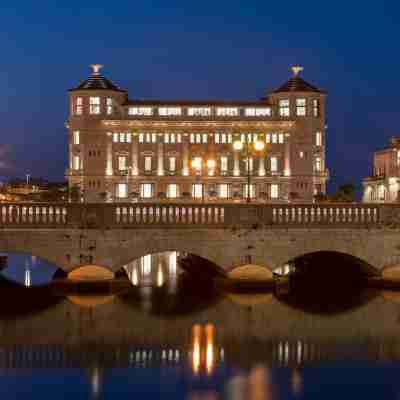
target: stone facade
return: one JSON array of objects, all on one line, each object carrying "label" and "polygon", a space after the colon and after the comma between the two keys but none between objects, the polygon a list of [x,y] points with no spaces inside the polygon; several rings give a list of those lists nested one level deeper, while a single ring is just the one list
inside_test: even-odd
[{"label": "stone facade", "polygon": [[[279,89],[256,101],[182,101],[130,100],[127,93],[102,76],[99,71],[101,66],[94,64],[92,75],[77,87],[70,90],[69,145],[70,166],[66,173],[70,187],[75,187],[80,191],[82,201],[91,202],[114,201],[160,201],[166,198],[175,201],[242,201],[250,194],[256,201],[272,202],[301,201],[312,201],[315,194],[325,193],[328,174],[325,165],[325,93],[304,81],[299,75],[301,67],[293,67],[294,76]],[[242,149],[235,151],[233,145],[242,142]],[[250,191],[248,187],[248,168],[250,172]],[[256,151],[256,143],[263,148]]]},{"label": "stone facade", "polygon": [[373,175],[364,179],[363,183],[364,191],[363,202],[382,203],[398,202],[400,198],[399,196],[400,186],[400,137],[393,137],[390,144],[385,148],[374,153],[373,166]]}]

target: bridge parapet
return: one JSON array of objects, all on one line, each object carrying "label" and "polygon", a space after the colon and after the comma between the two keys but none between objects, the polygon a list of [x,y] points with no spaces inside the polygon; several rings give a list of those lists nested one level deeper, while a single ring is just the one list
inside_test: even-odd
[{"label": "bridge parapet", "polygon": [[117,228],[162,227],[166,226],[206,228],[215,227],[248,227],[258,225],[265,225],[271,227],[322,227],[361,226],[400,225],[400,205],[361,204],[357,203],[297,204],[239,204],[167,203],[88,204],[78,203],[2,203],[0,207],[0,228],[6,228],[13,227],[31,229],[39,228],[84,228],[88,229]]}]

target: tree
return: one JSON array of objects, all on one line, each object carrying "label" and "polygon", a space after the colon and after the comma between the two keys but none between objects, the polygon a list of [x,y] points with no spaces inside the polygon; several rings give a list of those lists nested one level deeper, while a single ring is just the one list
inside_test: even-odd
[{"label": "tree", "polygon": [[356,199],[356,189],[354,184],[350,183],[346,183],[341,185],[340,185],[337,191],[332,197],[334,201],[343,202],[354,202]]}]

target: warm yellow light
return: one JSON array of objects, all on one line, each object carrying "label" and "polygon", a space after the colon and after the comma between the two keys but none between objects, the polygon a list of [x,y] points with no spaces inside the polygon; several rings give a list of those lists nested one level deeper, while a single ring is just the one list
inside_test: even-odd
[{"label": "warm yellow light", "polygon": [[243,149],[243,143],[240,141],[235,141],[233,144],[234,150],[237,150],[238,151]]},{"label": "warm yellow light", "polygon": [[201,167],[202,161],[200,157],[197,157],[193,159],[191,164],[192,166],[192,168],[197,169],[201,169]]},{"label": "warm yellow light", "polygon": [[207,162],[207,167],[211,169],[211,168],[215,168],[216,164],[215,160],[211,159],[210,158]]},{"label": "warm yellow light", "polygon": [[265,147],[264,142],[260,141],[256,141],[254,144],[254,146],[255,150],[260,151],[262,151],[264,148]]}]

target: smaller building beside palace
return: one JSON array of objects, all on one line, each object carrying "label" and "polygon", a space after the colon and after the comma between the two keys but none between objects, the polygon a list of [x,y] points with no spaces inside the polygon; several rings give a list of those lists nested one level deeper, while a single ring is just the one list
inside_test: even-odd
[{"label": "smaller building beside palace", "polygon": [[287,82],[256,100],[159,100],[130,98],[127,93],[100,73],[101,65],[93,65],[92,75],[70,91],[69,142],[69,167],[66,173],[70,188],[78,189],[84,202],[119,201],[157,201],[165,199],[176,201],[244,201],[283,202],[293,201],[312,202],[315,195],[325,193],[328,174],[325,164],[326,141],[325,130],[325,109],[326,93],[300,77],[301,67],[292,67],[293,74]]},{"label": "smaller building beside palace", "polygon": [[363,182],[364,190],[363,202],[396,202],[400,200],[400,137],[393,137],[389,145],[382,149],[374,153],[373,162],[373,175],[365,178]]}]

